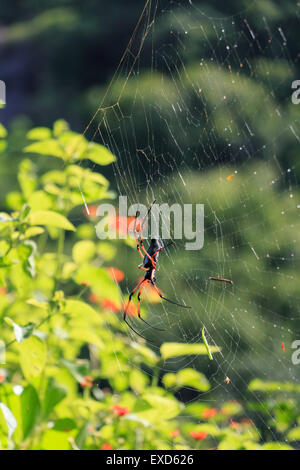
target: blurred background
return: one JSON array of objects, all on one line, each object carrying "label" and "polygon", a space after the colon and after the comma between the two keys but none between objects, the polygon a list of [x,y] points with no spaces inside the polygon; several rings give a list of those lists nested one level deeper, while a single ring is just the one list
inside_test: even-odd
[{"label": "blurred background", "polygon": [[[183,243],[178,243],[161,256],[158,285],[169,298],[176,298],[193,306],[190,312],[155,303],[148,304],[149,322],[166,327],[164,334],[141,328],[141,332],[157,342],[156,347],[164,341],[193,342],[201,341],[201,327],[205,325],[210,343],[222,346],[222,354],[211,364],[201,357],[193,359],[193,367],[203,371],[214,386],[210,393],[222,398],[228,393],[223,381],[227,375],[234,384],[229,393],[244,398],[249,380],[259,377],[269,380],[299,381],[300,366],[291,363],[292,342],[299,338],[299,235],[300,223],[299,106],[292,103],[292,82],[299,78],[299,3],[293,0],[277,1],[149,1],[133,0],[108,2],[92,0],[17,0],[2,4],[0,26],[0,77],[7,85],[7,106],[1,110],[1,120],[9,129],[8,146],[0,161],[1,181],[0,210],[9,210],[4,194],[17,187],[16,170],[27,130],[34,126],[50,126],[58,117],[67,120],[74,130],[109,147],[118,159],[113,167],[104,169],[116,195],[127,195],[129,203],[142,202],[148,204],[155,198],[160,203],[201,203],[205,205],[205,245],[201,251],[185,252]],[[137,283],[139,258],[132,249],[116,242],[118,266],[126,274],[122,283],[123,293],[129,292]],[[208,282],[208,276],[224,276],[234,280],[234,286]],[[187,366],[187,359],[162,366],[171,371]],[[181,398],[186,401],[195,398],[195,392],[186,389]],[[76,224],[78,214],[74,213],[71,219]]]}]

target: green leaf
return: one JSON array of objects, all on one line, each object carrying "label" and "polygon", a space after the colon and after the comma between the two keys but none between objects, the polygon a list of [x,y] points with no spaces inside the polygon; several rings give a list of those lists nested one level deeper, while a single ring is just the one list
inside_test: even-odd
[{"label": "green leaf", "polygon": [[176,387],[180,387],[184,386],[191,387],[204,392],[210,390],[210,385],[204,374],[201,373],[191,368],[181,369],[178,373],[168,373],[164,375],[162,380],[164,384],[167,388]]},{"label": "green leaf", "polygon": [[65,359],[61,359],[61,363],[66,367],[71,374],[79,383],[83,381],[85,375],[87,375],[89,371],[87,363],[77,364],[74,363]]},{"label": "green leaf", "polygon": [[[198,343],[192,343],[192,344],[169,342],[170,343],[165,343],[160,347],[160,351],[163,359],[167,359],[171,357],[175,357],[189,355],[193,354],[194,355],[207,355],[207,350],[204,344]],[[221,348],[217,346],[211,346],[210,348],[212,353],[216,353],[221,351]]]},{"label": "green leaf", "polygon": [[260,379],[255,379],[250,382],[250,383],[248,387],[250,391],[260,391],[269,393],[272,392],[282,392],[299,393],[300,391],[300,385],[289,382],[283,382],[285,383],[280,382],[270,381],[263,381]]},{"label": "green leaf", "polygon": [[24,340],[31,336],[32,332],[34,331],[35,323],[31,322],[23,326],[21,326],[14,322],[11,318],[5,316],[5,320],[9,325],[13,326],[14,330],[15,337],[18,343],[20,343]]},{"label": "green leaf", "polygon": [[22,422],[23,436],[24,440],[30,433],[33,429],[36,423],[40,413],[40,404],[39,400],[38,395],[35,389],[32,385],[28,385],[23,391],[20,398],[21,402],[21,410]]},{"label": "green leaf", "polygon": [[27,133],[26,137],[31,140],[44,140],[51,139],[51,131],[49,128],[45,127],[37,127],[32,129]]},{"label": "green leaf", "polygon": [[46,346],[38,337],[32,336],[18,345],[19,352],[20,356],[20,364],[24,375],[27,380],[30,381],[41,374],[46,362]]},{"label": "green leaf", "polygon": [[288,440],[291,441],[300,441],[300,426],[298,426],[290,430],[287,436]]},{"label": "green leaf", "polygon": [[116,157],[105,147],[99,144],[92,142],[89,145],[88,150],[84,156],[84,158],[87,158],[97,164],[104,166],[116,161]]},{"label": "green leaf", "polygon": [[267,442],[262,445],[263,450],[293,450],[293,448],[285,443],[283,442]]},{"label": "green leaf", "polygon": [[94,257],[96,250],[95,243],[89,240],[83,240],[78,242],[73,246],[73,248],[72,253],[74,261],[79,264],[90,260]]},{"label": "green leaf", "polygon": [[79,449],[83,449],[86,439],[88,435],[88,423],[85,423],[79,431],[76,437],[75,442]]},{"label": "green leaf", "polygon": [[66,432],[62,432],[51,429],[48,429],[43,435],[41,444],[42,450],[70,450],[71,448],[70,442],[68,440],[68,435]]},{"label": "green leaf", "polygon": [[0,123],[0,138],[4,138],[7,136],[7,132],[6,128],[3,126],[4,125]]},{"label": "green leaf", "polygon": [[42,211],[37,211],[31,212],[29,218],[31,225],[48,225],[67,230],[74,231],[76,230],[73,224],[69,222],[67,218],[60,214],[56,212],[50,211],[44,211],[40,210]]},{"label": "green leaf", "polygon": [[4,152],[4,151],[7,147],[7,142],[3,140],[0,140],[0,153]]},{"label": "green leaf", "polygon": [[4,403],[0,402],[0,409],[2,413],[8,429],[8,437],[10,438],[13,434],[17,426],[17,422],[12,412],[11,411]]},{"label": "green leaf", "polygon": [[173,418],[179,414],[181,409],[179,402],[175,399],[163,397],[152,393],[145,393],[141,399],[137,400],[134,407],[133,412],[138,418],[146,421],[150,423],[160,423],[165,420]]},{"label": "green leaf", "polygon": [[53,133],[56,138],[65,132],[66,132],[69,130],[69,126],[67,122],[65,120],[61,119],[60,119],[56,121],[55,122],[53,126]]},{"label": "green leaf", "polygon": [[137,369],[133,369],[130,373],[129,383],[131,388],[137,393],[141,393],[146,387],[148,383],[148,379],[146,375],[139,370]]},{"label": "green leaf", "polygon": [[47,139],[45,140],[36,142],[29,145],[25,147],[23,151],[27,153],[30,153],[42,155],[47,155],[63,159],[65,159],[65,155],[63,150],[59,142],[53,139]]},{"label": "green leaf", "polygon": [[69,418],[62,418],[55,421],[55,426],[54,424],[53,430],[66,432],[68,430],[76,429],[76,423],[73,419]]},{"label": "green leaf", "polygon": [[65,301],[64,308],[64,312],[68,313],[75,317],[81,317],[91,323],[94,321],[94,322],[98,322],[99,316],[99,315],[93,307],[86,303],[79,300],[69,299]]},{"label": "green leaf", "polygon": [[121,306],[121,294],[120,290],[118,286],[112,279],[109,275],[106,269],[99,267],[91,265],[87,263],[79,266],[78,270],[75,276],[75,280],[79,285],[83,282],[88,282],[93,292],[104,298],[108,298],[113,299],[117,306]]},{"label": "green leaf", "polygon": [[213,360],[213,357],[212,356],[210,347],[205,336],[205,329],[203,326],[202,331],[202,337],[207,353],[210,360]]},{"label": "green leaf", "polygon": [[54,379],[50,378],[48,381],[47,385],[43,402],[43,411],[44,417],[47,417],[50,413],[60,401],[61,401],[66,397],[67,393],[66,389],[56,384]]}]

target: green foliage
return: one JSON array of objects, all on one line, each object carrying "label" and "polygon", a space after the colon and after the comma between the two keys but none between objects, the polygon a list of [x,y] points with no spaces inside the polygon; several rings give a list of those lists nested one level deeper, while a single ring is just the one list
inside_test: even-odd
[{"label": "green foliage", "polygon": [[[212,387],[206,376],[195,368],[188,367],[162,374],[161,365],[190,355],[203,357],[209,363],[208,351],[212,354],[222,354],[221,347],[204,342],[191,344],[167,342],[162,345],[158,354],[141,341],[133,343],[118,315],[122,312],[122,288],[110,275],[106,263],[111,264],[117,252],[113,243],[96,241],[92,219],[85,215],[79,185],[87,204],[95,203],[113,195],[109,190],[109,183],[103,175],[82,167],[82,159],[102,165],[112,163],[115,158],[108,150],[95,144],[91,146],[83,137],[71,131],[66,123],[60,120],[52,128],[34,128],[26,136],[35,142],[25,146],[26,157],[20,161],[18,172],[19,189],[6,195],[9,212],[0,215],[0,311],[1,337],[6,343],[6,364],[2,365],[5,373],[0,384],[0,449],[99,449],[108,444],[117,449],[178,449],[205,448],[234,449],[291,448],[284,440],[294,441],[299,439],[299,421],[293,400],[282,399],[278,404],[266,402],[259,411],[263,416],[274,417],[281,441],[262,443],[261,435],[253,421],[243,420],[246,414],[256,412],[255,407],[230,400],[214,410],[204,401],[207,393]],[[290,384],[266,383],[256,380],[248,388],[263,393],[297,393],[298,389]],[[42,172],[34,161],[39,155],[44,159],[58,157],[64,162],[60,169],[52,169],[45,164]],[[201,401],[184,405],[177,392],[190,389],[203,394]]]}]

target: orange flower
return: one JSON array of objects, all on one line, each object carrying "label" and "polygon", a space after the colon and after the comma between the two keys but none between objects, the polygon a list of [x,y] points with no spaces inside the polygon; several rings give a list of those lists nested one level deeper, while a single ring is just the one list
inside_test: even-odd
[{"label": "orange flower", "polygon": [[0,384],[4,382],[6,378],[6,376],[4,374],[0,373]]},{"label": "orange flower", "polygon": [[230,175],[227,177],[226,178],[227,181],[231,181],[234,177],[236,175],[233,174],[231,175]]},{"label": "orange flower", "polygon": [[117,304],[110,299],[109,298],[105,298],[101,301],[101,305],[103,309],[109,310],[113,312],[118,312],[120,309]]},{"label": "orange flower", "polygon": [[88,297],[90,302],[95,304],[99,303],[99,299],[97,295],[93,293],[90,293],[89,297]]},{"label": "orange flower", "polygon": [[207,437],[207,433],[204,431],[191,431],[190,434],[195,440],[202,440],[206,438]]},{"label": "orange flower", "polygon": [[0,288],[0,295],[4,295],[8,292],[7,291],[6,287],[2,286]]},{"label": "orange flower", "polygon": [[105,444],[104,442],[101,448],[103,450],[113,450],[113,448],[110,443],[105,442]]},{"label": "orange flower", "polygon": [[281,347],[283,351],[284,353],[285,351],[285,346],[284,342],[282,342]]},{"label": "orange flower", "polygon": [[95,205],[89,205],[88,207],[88,211],[86,207],[84,208],[83,212],[86,217],[95,218],[97,217],[97,206]]},{"label": "orange flower", "polygon": [[206,419],[210,418],[214,416],[218,413],[218,410],[215,408],[207,408],[202,411],[202,416],[205,420]]},{"label": "orange flower", "polygon": [[126,407],[116,404],[110,409],[116,416],[121,417],[130,413],[130,410]]},{"label": "orange flower", "polygon": [[179,436],[180,432],[179,430],[174,430],[170,432],[170,436],[171,438],[175,438]]},{"label": "orange flower", "polygon": [[93,384],[93,379],[94,381],[93,377],[89,376],[84,376],[82,381],[80,383],[81,386],[84,387],[91,388]]},{"label": "orange flower", "polygon": [[119,282],[123,280],[124,278],[124,272],[115,267],[108,267],[107,269],[108,273],[113,280],[117,282]]},{"label": "orange flower", "polygon": [[81,285],[85,287],[89,287],[90,285],[87,281],[83,281],[82,280]]},{"label": "orange flower", "polygon": [[[138,315],[137,314],[137,309],[136,305],[131,302],[128,307],[127,310],[127,315],[132,316]],[[127,305],[127,302],[125,302],[122,304],[122,308],[124,311]]]}]

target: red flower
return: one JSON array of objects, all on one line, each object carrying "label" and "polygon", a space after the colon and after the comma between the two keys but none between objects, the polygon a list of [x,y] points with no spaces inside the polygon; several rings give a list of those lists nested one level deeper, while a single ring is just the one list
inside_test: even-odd
[{"label": "red flower", "polygon": [[83,212],[86,217],[95,218],[97,217],[97,206],[95,205],[89,205],[88,207],[88,211],[86,207],[84,208]]},{"label": "red flower", "polygon": [[88,297],[90,302],[96,304],[100,303],[99,302],[99,299],[97,295],[93,293],[90,293],[89,297]]},{"label": "red flower", "polygon": [[109,443],[105,442],[105,444],[104,442],[101,448],[103,450],[113,450],[113,448]]},{"label": "red flower", "polygon": [[93,384],[93,377],[89,376],[84,376],[82,382],[81,380],[80,384],[82,387],[86,387],[91,388]]},{"label": "red flower", "polygon": [[284,342],[282,342],[281,347],[283,351],[284,353],[285,351],[285,346]]},{"label": "red flower", "polygon": [[179,430],[174,430],[170,432],[170,436],[171,438],[175,438],[179,436],[180,432]]},{"label": "red flower", "polygon": [[111,408],[111,410],[116,416],[121,417],[130,413],[130,410],[126,407],[116,404]]},{"label": "red flower", "polygon": [[107,269],[108,273],[113,280],[117,282],[119,282],[123,280],[124,278],[124,272],[115,267],[108,267]]},{"label": "red flower", "polygon": [[109,298],[105,298],[101,301],[101,305],[103,309],[109,310],[113,312],[118,312],[120,309],[117,304],[110,299]]},{"label": "red flower", "polygon": [[191,431],[190,434],[195,440],[202,440],[206,438],[207,437],[207,433],[204,431]]},{"label": "red flower", "polygon": [[202,416],[205,420],[206,419],[210,418],[214,416],[218,413],[218,410],[215,408],[207,408],[202,411]]}]

